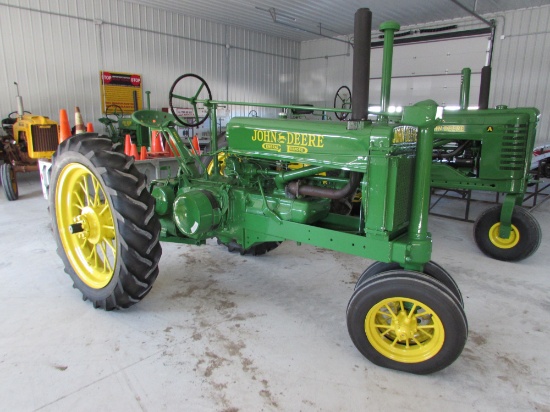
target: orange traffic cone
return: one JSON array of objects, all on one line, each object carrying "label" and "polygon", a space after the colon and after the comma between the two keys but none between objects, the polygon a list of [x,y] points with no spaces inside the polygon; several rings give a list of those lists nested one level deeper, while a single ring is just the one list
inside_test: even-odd
[{"label": "orange traffic cone", "polygon": [[95,132],[94,131],[93,123],[89,122],[88,122],[86,126],[86,132],[91,133]]},{"label": "orange traffic cone", "polygon": [[75,107],[75,135],[85,133],[85,128],[83,120],[79,107]]},{"label": "orange traffic cone", "polygon": [[199,142],[197,135],[195,135],[192,140],[192,144],[195,152],[197,155],[200,155],[201,153]]},{"label": "orange traffic cone", "polygon": [[160,134],[158,131],[154,131],[152,134],[151,147],[151,153],[159,153],[163,152],[163,150],[161,142]]},{"label": "orange traffic cone", "polygon": [[132,154],[130,154],[131,148],[131,138],[129,134],[126,134],[125,138],[124,153],[129,156]]},{"label": "orange traffic cone", "polygon": [[60,143],[69,138],[72,134],[67,112],[65,109],[60,109],[59,135],[58,139],[59,143]]},{"label": "orange traffic cone", "polygon": [[130,156],[132,156],[135,158],[133,159],[139,160],[139,158],[136,144],[133,144],[132,142],[130,152]]},{"label": "orange traffic cone", "polygon": [[141,146],[140,155],[140,160],[146,160],[147,158],[147,150],[145,146]]}]

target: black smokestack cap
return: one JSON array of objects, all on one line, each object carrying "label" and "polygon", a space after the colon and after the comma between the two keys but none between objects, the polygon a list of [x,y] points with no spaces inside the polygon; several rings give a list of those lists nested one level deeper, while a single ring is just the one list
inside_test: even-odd
[{"label": "black smokestack cap", "polygon": [[372,12],[367,8],[361,8],[355,13],[354,28],[354,52],[353,57],[352,96],[353,100],[351,121],[355,121],[366,120],[368,115],[369,81],[370,77],[371,32],[372,30]]}]

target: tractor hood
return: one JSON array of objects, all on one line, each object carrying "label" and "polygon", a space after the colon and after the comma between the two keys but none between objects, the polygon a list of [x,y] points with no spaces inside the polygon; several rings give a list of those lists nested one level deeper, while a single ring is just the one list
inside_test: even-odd
[{"label": "tractor hood", "polygon": [[389,153],[392,149],[391,145],[394,134],[394,127],[368,124],[361,130],[347,130],[345,122],[312,121],[235,117],[227,124],[227,138],[229,151],[234,154],[260,157],[265,159],[316,165],[329,165],[339,168],[351,170],[363,171],[373,150]]}]

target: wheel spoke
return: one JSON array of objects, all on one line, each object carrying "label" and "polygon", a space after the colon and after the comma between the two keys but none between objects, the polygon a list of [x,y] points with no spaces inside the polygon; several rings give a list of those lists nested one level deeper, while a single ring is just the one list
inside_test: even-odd
[{"label": "wheel spoke", "polygon": [[417,304],[414,304],[410,311],[408,315],[408,319],[412,319],[413,314],[415,313],[415,309],[418,307]]},{"label": "wheel spoke", "polygon": [[198,90],[193,99],[196,100],[204,87],[204,83],[200,83],[202,84],[200,85]]},{"label": "wheel spoke", "polygon": [[419,332],[424,334],[425,335],[429,338],[432,339],[433,337],[433,335],[427,332],[422,328],[419,327],[417,328]]},{"label": "wheel spoke", "polygon": [[386,307],[389,313],[393,319],[397,320],[397,316],[396,315],[393,311],[389,306],[388,304],[383,305]]},{"label": "wheel spoke", "polygon": [[178,99],[190,102],[195,98],[189,98],[184,96],[173,94],[172,93],[172,97]]},{"label": "wheel spoke", "polygon": [[76,199],[75,205],[81,210],[85,207],[83,199],[80,196],[78,192],[74,192],[73,194]]},{"label": "wheel spoke", "polygon": [[100,202],[100,200],[99,196],[101,188],[100,187],[99,181],[94,177],[92,177],[92,182],[94,191],[94,195],[93,204],[94,207],[99,206]]},{"label": "wheel spoke", "polygon": [[93,203],[90,197],[90,192],[89,187],[88,176],[86,175],[84,176],[83,177],[83,181],[84,185],[83,187],[84,193],[86,200],[86,206],[91,206],[94,204]]},{"label": "wheel spoke", "polygon": [[104,271],[110,270],[108,271],[110,271],[113,269],[110,263],[107,253],[106,246],[105,247],[106,241],[103,241],[103,242],[99,244],[100,250],[102,251],[103,255],[103,267]]},{"label": "wheel spoke", "polygon": [[101,216],[102,215],[107,211],[109,211],[109,206],[107,202],[106,203],[105,201],[104,206],[98,214],[99,215]]},{"label": "wheel spoke", "polygon": [[412,339],[419,347],[423,345],[421,342],[419,342],[413,335]]},{"label": "wheel spoke", "polygon": [[114,256],[116,256],[116,249],[113,243],[112,245],[110,239],[104,238],[104,241],[107,246],[109,246],[112,251]]}]

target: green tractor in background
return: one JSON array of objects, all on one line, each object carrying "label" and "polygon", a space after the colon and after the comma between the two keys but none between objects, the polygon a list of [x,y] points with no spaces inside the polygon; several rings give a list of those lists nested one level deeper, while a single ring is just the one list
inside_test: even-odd
[{"label": "green tractor in background", "polygon": [[[355,16],[353,96],[354,104],[348,122],[337,122],[235,117],[226,126],[227,148],[218,150],[217,105],[235,105],[338,112],[342,109],[213,100],[209,86],[200,76],[189,74],[179,77],[170,90],[171,113],[148,110],[137,111],[131,116],[138,125],[161,132],[177,157],[179,174],[147,183],[130,158],[123,154],[111,139],[93,134],[78,135],[63,142],[55,155],[50,182],[50,211],[59,254],[77,289],[98,308],[109,310],[130,307],[148,294],[159,272],[160,241],[203,246],[207,239],[215,238],[230,249],[259,256],[277,248],[282,241],[290,240],[376,260],[360,277],[347,307],[347,327],[353,343],[364,356],[377,365],[418,374],[432,373],[447,367],[460,356],[469,332],[460,290],[450,274],[431,260],[432,241],[428,226],[434,129],[440,125],[437,103],[429,100],[405,108],[399,125],[384,120],[375,123],[368,120],[371,11],[360,8]],[[201,156],[177,134],[176,125],[196,127],[210,117],[212,142],[210,151]],[[355,217],[333,211],[333,202],[360,192],[361,197],[360,213]],[[178,119],[173,107],[188,105],[195,113],[194,119]],[[392,38],[385,41],[385,53],[390,53],[393,46]],[[217,155],[224,153],[223,174]],[[210,174],[203,164],[212,162]],[[308,165],[293,170],[291,164]]]},{"label": "green tractor in background", "polygon": [[536,108],[510,108],[500,105],[493,109],[487,109],[487,96],[480,95],[480,110],[468,110],[470,77],[471,73],[470,69],[463,69],[462,74],[460,105],[461,109],[453,112],[446,112],[440,125],[435,128],[435,134],[432,173],[432,187],[453,190],[478,190],[505,194],[503,203],[489,208],[479,215],[474,224],[474,236],[476,243],[482,252],[493,258],[506,261],[519,261],[532,255],[539,247],[541,240],[541,230],[539,224],[529,211],[522,207],[527,188],[532,179],[531,170],[531,163],[536,134],[536,127],[540,113]]},{"label": "green tractor in background", "polygon": [[143,146],[150,147],[151,144],[150,139],[151,138],[149,129],[140,124],[136,123],[131,116],[125,116],[123,110],[117,105],[108,105],[105,110],[105,116],[98,119],[99,122],[106,126],[109,135],[113,143],[124,143],[125,135],[130,135],[132,143],[136,143],[138,150]]}]

